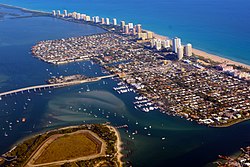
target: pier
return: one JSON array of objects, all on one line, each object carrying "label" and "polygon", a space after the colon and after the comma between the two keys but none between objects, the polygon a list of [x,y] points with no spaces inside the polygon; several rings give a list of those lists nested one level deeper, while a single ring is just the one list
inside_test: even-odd
[{"label": "pier", "polygon": [[91,82],[96,82],[103,79],[108,78],[114,77],[117,75],[115,74],[111,75],[103,76],[100,77],[90,78],[82,80],[80,80],[69,82],[60,83],[52,84],[48,84],[32,86],[18,89],[5,92],[0,93],[0,98],[4,96],[15,94],[22,92],[22,93],[26,91],[28,92],[32,91],[36,92],[37,91],[45,90],[46,88],[50,89],[64,87],[74,85],[86,83]]}]

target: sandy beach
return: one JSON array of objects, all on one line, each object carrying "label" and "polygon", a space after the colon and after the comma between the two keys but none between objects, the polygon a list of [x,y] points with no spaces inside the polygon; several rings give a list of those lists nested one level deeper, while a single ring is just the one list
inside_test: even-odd
[{"label": "sandy beach", "polygon": [[[207,59],[210,59],[216,62],[233,65],[240,66],[246,68],[250,70],[250,65],[249,65],[242,63],[231,60],[230,59],[221,57],[217,55],[211,54],[201,50],[193,48],[193,53],[196,55],[203,57]],[[154,33],[153,36],[158,39],[163,40],[170,39],[169,37],[161,35]],[[148,31],[150,30],[146,30],[144,31]]]},{"label": "sandy beach", "polygon": [[238,62],[225,58],[212,54],[207,53],[203,51],[193,48],[193,53],[197,55],[201,56],[205,58],[213,60],[213,61],[227,64],[232,64],[238,66],[244,67],[245,68],[250,69],[250,65],[245,64]]},{"label": "sandy beach", "polygon": [[119,162],[121,167],[122,167],[123,163],[121,159],[122,157],[122,152],[121,154],[122,148],[121,147],[122,143],[119,131],[115,128],[111,126],[107,126],[114,131],[118,139],[117,140],[117,146],[116,144],[117,148],[117,154],[118,162]]}]

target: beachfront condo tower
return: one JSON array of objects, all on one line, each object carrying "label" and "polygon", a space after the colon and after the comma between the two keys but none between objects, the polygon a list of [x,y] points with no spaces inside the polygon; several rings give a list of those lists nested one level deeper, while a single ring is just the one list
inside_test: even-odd
[{"label": "beachfront condo tower", "polygon": [[184,55],[187,56],[192,56],[192,46],[189,42],[184,48]]},{"label": "beachfront condo tower", "polygon": [[139,24],[136,26],[137,32],[137,33],[141,33],[142,31],[141,24]]},{"label": "beachfront condo tower", "polygon": [[183,46],[181,46],[177,48],[177,54],[178,60],[181,60],[183,57]]},{"label": "beachfront condo tower", "polygon": [[125,25],[125,21],[121,21],[121,26],[124,31]]},{"label": "beachfront condo tower", "polygon": [[181,39],[177,37],[175,37],[172,42],[172,51],[175,53],[177,53],[177,50],[180,46],[181,48]]},{"label": "beachfront condo tower", "polygon": [[56,11],[54,10],[52,10],[52,15],[55,16],[56,16]]},{"label": "beachfront condo tower", "polygon": [[68,15],[68,14],[67,10],[64,10],[64,16],[67,17]]},{"label": "beachfront condo tower", "polygon": [[106,25],[109,25],[110,23],[109,18],[106,18]]},{"label": "beachfront condo tower", "polygon": [[133,23],[128,23],[129,29],[133,29],[134,25],[133,27]]},{"label": "beachfront condo tower", "polygon": [[115,18],[113,18],[113,25],[115,25],[116,27],[117,23],[117,19]]},{"label": "beachfront condo tower", "polygon": [[124,30],[125,34],[129,34],[129,25],[125,25]]}]

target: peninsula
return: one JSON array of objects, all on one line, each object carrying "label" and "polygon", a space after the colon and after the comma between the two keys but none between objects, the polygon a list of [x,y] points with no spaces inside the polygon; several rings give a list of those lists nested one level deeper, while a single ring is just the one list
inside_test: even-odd
[{"label": "peninsula", "polygon": [[[154,104],[154,107],[142,108],[141,110],[146,112],[159,108],[162,113],[184,117],[190,121],[194,120],[201,124],[204,124],[215,127],[225,127],[246,120],[250,118],[250,83],[248,79],[234,75],[223,69],[231,67],[194,55],[186,56],[179,60],[175,58],[175,54],[168,49],[160,51],[150,47],[150,42],[137,43],[137,37],[130,35],[115,32],[111,31],[106,33],[58,40],[41,41],[32,48],[32,53],[37,57],[48,63],[59,64],[62,62],[69,62],[78,60],[80,56],[84,56],[103,66],[110,74],[119,74],[120,78],[139,93],[144,98],[149,102]],[[173,60],[169,59],[173,56]]]}]

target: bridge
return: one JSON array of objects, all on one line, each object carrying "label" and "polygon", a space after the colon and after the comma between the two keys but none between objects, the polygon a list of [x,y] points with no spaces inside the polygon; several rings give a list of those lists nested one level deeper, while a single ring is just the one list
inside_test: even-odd
[{"label": "bridge", "polygon": [[24,93],[23,92],[27,91],[29,92],[33,90],[35,93],[37,90],[42,91],[40,90],[45,90],[47,87],[48,89],[64,87],[74,85],[86,83],[92,82],[96,82],[103,79],[108,78],[110,78],[118,75],[114,74],[114,75],[110,75],[98,77],[92,78],[86,78],[88,79],[74,81],[61,83],[49,84],[40,85],[27,87],[18,89],[5,92],[0,93],[0,100],[2,96],[5,96],[19,93],[20,92]]}]

